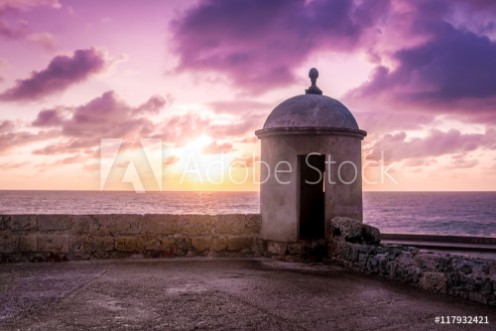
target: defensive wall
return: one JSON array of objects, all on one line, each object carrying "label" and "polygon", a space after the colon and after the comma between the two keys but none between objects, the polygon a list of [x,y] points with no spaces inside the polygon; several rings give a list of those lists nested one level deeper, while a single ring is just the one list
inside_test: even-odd
[{"label": "defensive wall", "polygon": [[321,260],[327,263],[335,263],[355,271],[393,280],[432,292],[451,295],[490,305],[496,306],[496,260],[470,257],[442,252],[423,250],[409,246],[382,244],[379,229],[347,218],[334,218],[328,228],[331,232],[328,241],[298,242],[291,243],[260,240],[261,222],[260,215],[253,214],[209,215],[96,215],[0,215],[0,262],[6,263],[124,258],[129,257],[151,258],[189,256],[268,257],[284,260]]}]

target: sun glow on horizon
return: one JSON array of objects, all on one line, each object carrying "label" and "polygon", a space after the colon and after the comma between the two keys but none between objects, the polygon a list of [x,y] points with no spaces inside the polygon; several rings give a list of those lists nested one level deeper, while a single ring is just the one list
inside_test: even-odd
[{"label": "sun glow on horizon", "polygon": [[[496,70],[494,64],[496,53],[496,28],[489,24],[496,17],[495,6],[488,3],[467,4],[455,1],[429,7],[415,2],[393,1],[387,6],[382,2],[351,1],[345,6],[339,1],[275,2],[263,1],[219,2],[151,1],[146,3],[109,1],[8,1],[0,4],[0,152],[0,189],[133,190],[133,184],[141,180],[144,190],[258,190],[260,177],[260,142],[253,133],[261,128],[272,109],[285,100],[303,93],[309,85],[308,68],[317,67],[320,73],[317,84],[324,94],[339,100],[351,110],[360,128],[369,132],[362,145],[363,164],[377,162],[364,170],[364,176],[372,180],[380,178],[380,160],[382,155],[396,181],[362,185],[365,190],[381,191],[496,190]],[[115,159],[101,156],[101,142],[106,139],[122,139],[122,144]],[[102,186],[102,168],[111,170]],[[155,138],[158,145],[143,147]],[[418,29],[419,17],[426,23]]]}]

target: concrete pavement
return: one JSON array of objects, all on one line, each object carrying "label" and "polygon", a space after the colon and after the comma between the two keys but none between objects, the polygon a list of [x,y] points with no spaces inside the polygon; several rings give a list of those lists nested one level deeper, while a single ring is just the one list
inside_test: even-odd
[{"label": "concrete pavement", "polygon": [[[182,259],[84,261],[78,262],[5,264],[0,265],[0,330],[233,330],[493,330],[496,322],[496,309],[490,307],[445,296],[429,294],[388,281],[369,278],[335,266],[278,262],[265,259],[233,259],[181,258]],[[476,315],[488,316],[490,325],[440,325],[434,323],[434,317],[440,315]]]}]

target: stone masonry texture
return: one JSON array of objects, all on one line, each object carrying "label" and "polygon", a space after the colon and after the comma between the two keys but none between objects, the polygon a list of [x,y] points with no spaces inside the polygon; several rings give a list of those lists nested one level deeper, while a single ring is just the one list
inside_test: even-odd
[{"label": "stone masonry texture", "polygon": [[235,256],[250,255],[253,251],[253,243],[260,231],[260,216],[235,214],[227,215],[116,215],[0,215],[0,262],[45,261],[82,260],[88,259],[119,258],[132,256],[145,257],[206,256]]},{"label": "stone masonry texture", "polygon": [[469,257],[429,251],[425,252],[413,247],[379,244],[380,238],[379,230],[351,219],[337,218],[331,222],[331,237],[328,255],[333,261],[355,271],[383,278],[391,279],[432,292],[447,294],[494,306],[496,306],[496,260]]},{"label": "stone masonry texture", "polygon": [[0,215],[0,263],[108,259],[132,257],[137,258],[184,257],[198,256],[223,257],[264,256],[279,260],[294,261],[322,261],[340,265],[351,270],[377,277],[391,279],[426,291],[456,296],[496,307],[496,261],[421,250],[411,247],[380,244],[380,233],[378,229],[349,218],[337,217],[330,221],[328,240],[284,242],[264,240],[260,237],[261,227],[261,216],[255,214],[207,215],[116,215]]}]

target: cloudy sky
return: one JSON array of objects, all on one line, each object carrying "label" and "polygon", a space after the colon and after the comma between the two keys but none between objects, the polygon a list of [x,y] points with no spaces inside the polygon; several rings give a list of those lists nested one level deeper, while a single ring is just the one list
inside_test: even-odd
[{"label": "cloudy sky", "polygon": [[[368,135],[363,143],[363,160],[368,181],[363,187],[367,190],[496,190],[496,2],[492,0],[326,0],[198,0],[194,1],[166,0],[133,1],[129,0],[0,0],[0,189],[132,189],[129,178],[138,173],[146,189],[183,190],[257,190],[257,164],[260,144],[254,137],[254,130],[261,128],[270,111],[286,98],[303,93],[308,86],[308,68],[317,67],[320,73],[318,84],[325,94],[340,100],[348,106]],[[381,158],[393,179],[379,180]]]}]

